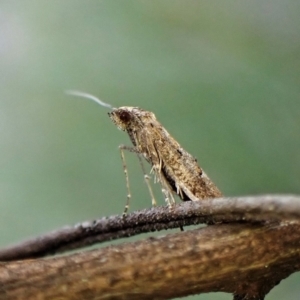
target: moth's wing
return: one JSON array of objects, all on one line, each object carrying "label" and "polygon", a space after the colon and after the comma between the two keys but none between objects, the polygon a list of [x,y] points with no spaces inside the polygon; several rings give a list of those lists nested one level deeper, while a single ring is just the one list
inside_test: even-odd
[{"label": "moth's wing", "polygon": [[154,139],[152,131],[147,128],[147,126],[145,126],[136,132],[136,139],[138,140],[137,147],[139,151],[144,157],[154,168],[158,168],[158,167],[160,163],[160,158],[159,153],[158,153],[154,143],[153,142]]},{"label": "moth's wing", "polygon": [[139,132],[140,145],[139,148],[140,151],[148,162],[152,165],[152,170],[154,173],[158,182],[162,185],[166,198],[171,198],[173,202],[174,200],[172,193],[173,189],[172,183],[167,175],[164,171],[164,154],[161,150],[162,137],[158,127],[162,126],[156,121],[154,122],[158,123],[153,125],[154,121],[152,121],[153,127],[150,128],[146,126],[141,130]]},{"label": "moth's wing", "polygon": [[144,135],[144,139],[147,145],[149,155],[151,158],[154,169],[159,175],[158,177],[161,177],[161,182],[165,181],[165,185],[168,185],[168,190],[172,190],[172,191],[180,196],[182,200],[196,200],[194,195],[189,190],[182,180],[183,173],[186,169],[185,163],[182,154],[181,147],[177,141],[162,127],[160,123],[156,121],[156,123],[152,122],[153,126],[150,131],[145,130]]},{"label": "moth's wing", "polygon": [[180,196],[182,200],[190,200],[197,201],[201,199],[219,197],[223,194],[218,189],[201,168],[198,164],[196,159],[181,147],[179,143],[161,126],[159,134],[160,138],[154,139],[153,143],[162,160],[162,171],[169,184],[172,186],[172,190]]}]

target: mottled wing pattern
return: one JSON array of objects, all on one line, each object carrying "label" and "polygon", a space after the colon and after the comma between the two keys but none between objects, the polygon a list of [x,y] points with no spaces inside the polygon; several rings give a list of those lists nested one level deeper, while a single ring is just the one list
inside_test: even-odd
[{"label": "mottled wing pattern", "polygon": [[143,140],[147,146],[147,155],[149,155],[151,163],[152,161],[155,169],[168,183],[172,190],[180,196],[182,200],[191,200],[196,201],[202,199],[209,198],[220,197],[221,193],[199,166],[195,158],[193,157],[181,147],[179,143],[175,140],[159,122],[155,120],[154,125],[152,120],[152,124],[155,129],[150,132],[146,130],[142,131]]}]

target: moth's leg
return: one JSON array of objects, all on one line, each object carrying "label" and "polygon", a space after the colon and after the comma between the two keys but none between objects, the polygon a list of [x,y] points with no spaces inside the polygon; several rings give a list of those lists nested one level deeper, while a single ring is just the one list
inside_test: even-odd
[{"label": "moth's leg", "polygon": [[175,201],[172,190],[171,189],[169,186],[169,185],[165,180],[164,178],[163,181],[165,181],[163,185],[162,183],[163,188],[162,191],[165,196],[165,201],[166,201],[168,206],[171,207],[175,204]]},{"label": "moth's leg", "polygon": [[157,166],[153,168],[153,169],[157,176],[158,180],[160,183],[162,187],[162,192],[165,197],[165,200],[168,206],[171,207],[175,204],[175,199],[174,199],[172,190],[170,186],[165,177],[161,171],[161,169],[160,165]]},{"label": "moth's leg", "polygon": [[141,155],[140,153],[137,153],[142,170],[143,174],[144,174],[144,178],[148,188],[150,194],[152,205],[152,206],[156,206],[157,205],[151,185],[150,180],[150,176],[146,174],[145,168],[142,160]]},{"label": "moth's leg", "polygon": [[126,180],[127,196],[126,202],[123,214],[123,216],[124,218],[127,214],[129,207],[129,205],[131,197],[130,187],[129,180],[128,172],[125,159],[124,151],[125,149],[128,150],[126,146],[122,145],[119,146],[122,162],[123,168]]},{"label": "moth's leg", "polygon": [[135,148],[130,146],[120,145],[119,148],[121,153],[121,157],[123,165],[123,167],[126,179],[127,193],[128,191],[127,199],[125,207],[123,214],[123,216],[126,216],[129,208],[129,204],[131,197],[130,187],[129,182],[129,178],[125,159],[124,150],[126,150],[133,153],[136,153],[139,159],[140,164],[143,172],[145,181],[148,187],[149,192],[151,197],[152,205],[156,207],[156,202],[150,182],[150,178],[146,173],[142,160],[140,152]]}]

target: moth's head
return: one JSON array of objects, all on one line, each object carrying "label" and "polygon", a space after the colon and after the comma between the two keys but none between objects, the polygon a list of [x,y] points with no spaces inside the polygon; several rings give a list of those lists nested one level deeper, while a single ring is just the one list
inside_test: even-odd
[{"label": "moth's head", "polygon": [[124,131],[128,129],[135,123],[137,119],[136,110],[138,110],[138,108],[132,107],[121,107],[119,108],[115,108],[110,112],[108,114],[110,118],[116,126],[120,129]]}]

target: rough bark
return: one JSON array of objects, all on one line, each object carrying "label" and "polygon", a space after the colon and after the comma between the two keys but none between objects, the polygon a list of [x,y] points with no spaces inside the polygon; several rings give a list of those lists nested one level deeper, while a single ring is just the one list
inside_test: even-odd
[{"label": "rough bark", "polygon": [[[95,250],[91,250],[59,257],[41,258],[33,260],[12,261],[0,263],[0,299],[104,299],[167,299],[194,294],[221,291],[234,294],[234,299],[262,299],[279,282],[294,272],[298,271],[300,266],[300,232],[299,211],[294,210],[298,204],[295,196],[293,199],[295,206],[292,210],[282,205],[269,207],[269,221],[267,217],[267,212],[262,209],[265,221],[260,220],[258,210],[256,214],[255,223],[240,222],[217,224],[193,230],[171,234],[158,238],[150,238],[141,241],[117,245]],[[234,208],[228,202],[231,212],[231,216],[235,215]],[[261,198],[257,197],[255,202],[259,201],[264,208]],[[238,204],[235,211],[239,211]],[[251,215],[251,209],[247,213]],[[278,220],[279,215],[282,220]]]}]

